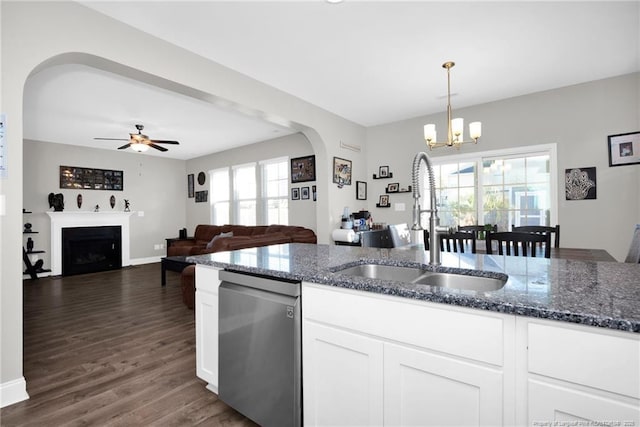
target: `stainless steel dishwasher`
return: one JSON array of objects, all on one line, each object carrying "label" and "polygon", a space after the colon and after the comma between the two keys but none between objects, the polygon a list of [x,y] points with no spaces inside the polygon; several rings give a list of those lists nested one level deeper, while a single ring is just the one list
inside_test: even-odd
[{"label": "stainless steel dishwasher", "polygon": [[302,426],[301,342],[300,282],[225,271],[220,271],[219,276],[222,282],[219,289],[219,398],[238,411],[262,426]]}]

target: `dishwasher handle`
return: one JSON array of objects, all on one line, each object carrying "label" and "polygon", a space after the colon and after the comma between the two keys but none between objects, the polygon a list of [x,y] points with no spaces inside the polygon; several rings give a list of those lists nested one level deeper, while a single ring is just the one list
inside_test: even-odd
[{"label": "dishwasher handle", "polygon": [[295,280],[276,278],[269,278],[253,275],[223,270],[219,272],[219,280],[243,286],[289,296],[296,297],[300,296],[300,282]]}]

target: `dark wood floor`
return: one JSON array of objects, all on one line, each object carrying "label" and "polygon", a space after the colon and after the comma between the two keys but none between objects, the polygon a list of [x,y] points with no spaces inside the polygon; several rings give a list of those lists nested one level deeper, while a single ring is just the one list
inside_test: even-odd
[{"label": "dark wood floor", "polygon": [[256,426],[252,422],[230,408],[205,388],[205,383],[195,377],[195,314],[182,303],[178,273],[167,272],[167,288],[160,287],[160,264],[151,264],[114,271],[59,278],[45,278],[24,281],[24,374],[30,399],[2,409],[0,413],[1,426],[36,425],[40,426],[89,425],[137,426],[142,425],[195,426]]}]

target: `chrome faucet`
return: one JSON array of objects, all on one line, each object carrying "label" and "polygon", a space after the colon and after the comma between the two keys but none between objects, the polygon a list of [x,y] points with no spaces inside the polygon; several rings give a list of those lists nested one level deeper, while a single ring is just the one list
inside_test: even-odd
[{"label": "chrome faucet", "polygon": [[[429,227],[429,243],[430,265],[437,266],[441,264],[441,256],[438,233],[446,232],[448,229],[439,225],[439,219],[437,213],[437,208],[435,186],[435,179],[430,160],[425,152],[418,152],[414,158],[412,169],[412,190],[414,202],[413,209],[413,221],[412,230],[418,231],[423,230],[420,219],[423,212],[430,212]],[[425,163],[429,177],[429,188],[431,209],[427,210],[422,210],[420,206],[420,180],[419,180],[421,161]]]}]

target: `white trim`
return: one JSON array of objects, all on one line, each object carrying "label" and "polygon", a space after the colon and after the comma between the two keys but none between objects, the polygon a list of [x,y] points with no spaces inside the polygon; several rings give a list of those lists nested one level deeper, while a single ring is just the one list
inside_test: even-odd
[{"label": "white trim", "polygon": [[29,396],[26,390],[26,382],[24,377],[20,377],[20,378],[0,384],[0,408],[1,408],[29,399]]},{"label": "white trim", "polygon": [[121,265],[126,266],[130,265],[130,217],[135,212],[91,212],[87,211],[75,212],[56,212],[46,211],[51,220],[51,275],[56,276],[62,274],[62,228],[76,227],[115,226],[121,226]]},{"label": "white trim", "polygon": [[288,156],[282,156],[284,157],[272,158],[274,159],[260,160],[258,163],[261,165],[278,163],[283,162],[288,162],[289,158]]},{"label": "white trim", "polygon": [[131,259],[130,261],[130,265],[141,265],[161,262],[161,258],[165,256],[164,255],[162,256],[156,256],[143,258],[139,258]]}]

